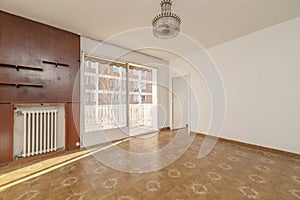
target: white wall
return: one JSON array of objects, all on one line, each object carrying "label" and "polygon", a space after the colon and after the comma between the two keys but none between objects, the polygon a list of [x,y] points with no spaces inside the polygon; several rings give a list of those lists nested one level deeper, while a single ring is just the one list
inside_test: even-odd
[{"label": "white wall", "polygon": [[[227,111],[225,125],[221,137],[244,142],[278,149],[291,152],[300,153],[300,86],[300,17],[282,23],[256,32],[208,49],[208,51],[219,69],[225,85],[227,100]],[[200,124],[197,129],[193,124],[192,130],[204,133],[207,129],[207,121],[211,113],[209,108],[211,107],[207,90],[205,92],[205,85],[200,77],[191,72],[191,88],[198,88],[196,101],[200,106],[199,112],[192,109],[192,118],[200,115]],[[186,69],[182,74],[192,71],[191,66],[181,59],[170,61],[171,69]],[[175,75],[170,73],[171,77]]]}]

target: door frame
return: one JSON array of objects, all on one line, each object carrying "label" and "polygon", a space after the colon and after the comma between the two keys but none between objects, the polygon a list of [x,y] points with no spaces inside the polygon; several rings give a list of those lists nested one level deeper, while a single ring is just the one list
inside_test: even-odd
[{"label": "door frame", "polygon": [[188,73],[180,76],[176,76],[171,78],[171,88],[172,92],[171,93],[171,114],[171,127],[170,125],[171,130],[174,130],[174,100],[173,102],[174,96],[174,87],[173,80],[177,78],[184,78],[182,79],[186,80],[187,84],[188,97],[187,104],[187,113],[188,111],[187,118],[188,116],[187,122],[187,126],[189,133],[191,129],[191,125],[190,121],[191,117],[190,107],[191,109],[190,96],[191,91],[190,84],[190,73]]}]

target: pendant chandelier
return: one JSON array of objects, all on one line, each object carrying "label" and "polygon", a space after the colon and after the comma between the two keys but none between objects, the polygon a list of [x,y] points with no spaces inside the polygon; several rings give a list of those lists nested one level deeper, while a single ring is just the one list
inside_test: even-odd
[{"label": "pendant chandelier", "polygon": [[178,35],[180,31],[180,27],[181,21],[180,17],[178,15],[171,12],[171,8],[172,4],[171,0],[162,0],[160,6],[161,4],[161,13],[159,14],[155,17],[154,18],[152,22],[153,28],[153,32],[154,36],[160,39],[169,39],[174,37]]}]

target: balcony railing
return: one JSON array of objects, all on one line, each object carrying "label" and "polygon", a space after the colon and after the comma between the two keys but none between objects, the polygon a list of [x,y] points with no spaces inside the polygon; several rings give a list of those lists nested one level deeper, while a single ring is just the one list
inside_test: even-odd
[{"label": "balcony railing", "polygon": [[[104,130],[126,126],[126,105],[85,105],[85,132],[90,132],[100,130]],[[151,110],[154,104],[129,104],[129,124],[130,128],[138,127],[143,126],[152,127],[152,117]]]}]

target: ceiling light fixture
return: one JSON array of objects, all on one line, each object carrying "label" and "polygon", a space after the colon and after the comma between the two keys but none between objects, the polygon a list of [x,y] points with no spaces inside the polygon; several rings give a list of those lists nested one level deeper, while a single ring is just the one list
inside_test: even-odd
[{"label": "ceiling light fixture", "polygon": [[181,21],[180,17],[178,15],[171,12],[171,8],[172,4],[171,0],[162,0],[160,6],[161,4],[161,13],[159,14],[155,17],[154,18],[152,22],[153,28],[153,35],[160,39],[169,39],[174,37],[178,35],[180,31],[180,27]]}]

